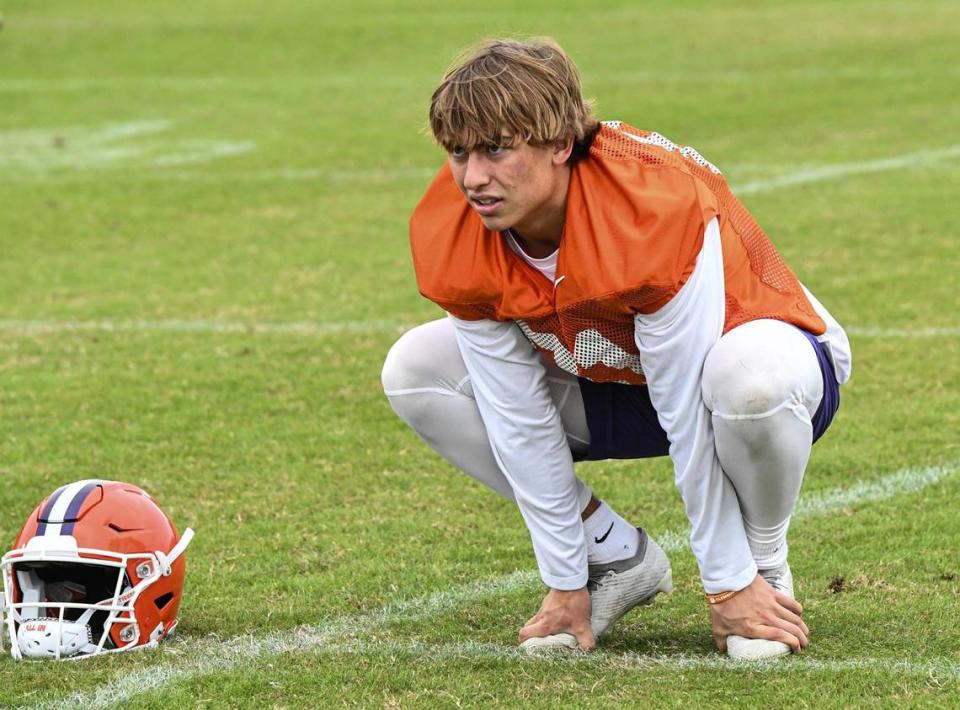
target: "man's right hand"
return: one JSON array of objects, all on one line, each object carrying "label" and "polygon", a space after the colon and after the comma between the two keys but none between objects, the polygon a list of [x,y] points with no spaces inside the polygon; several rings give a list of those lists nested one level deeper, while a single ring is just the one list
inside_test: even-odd
[{"label": "man's right hand", "polygon": [[527,621],[518,636],[521,643],[531,638],[537,638],[566,632],[575,636],[581,649],[587,651],[592,650],[597,644],[590,625],[591,602],[588,590],[584,587],[577,590],[567,591],[552,589],[546,596],[537,614]]},{"label": "man's right hand", "polygon": [[764,639],[781,642],[789,646],[795,653],[808,646],[809,629],[802,619],[802,606],[793,598],[776,590],[761,576],[757,575],[751,584],[729,599],[718,604],[710,605],[710,611],[713,633],[719,651],[726,651],[726,637],[736,635],[749,639]]}]

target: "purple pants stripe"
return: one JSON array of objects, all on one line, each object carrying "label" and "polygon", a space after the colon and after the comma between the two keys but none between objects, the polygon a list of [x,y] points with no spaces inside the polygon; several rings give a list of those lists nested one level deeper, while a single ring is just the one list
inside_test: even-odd
[{"label": "purple pants stripe", "polygon": [[817,356],[823,380],[823,395],[817,410],[812,418],[813,432],[813,441],[815,442],[824,434],[831,424],[840,404],[839,385],[836,379],[835,373],[822,344],[813,335],[806,331],[801,331],[811,343]]}]

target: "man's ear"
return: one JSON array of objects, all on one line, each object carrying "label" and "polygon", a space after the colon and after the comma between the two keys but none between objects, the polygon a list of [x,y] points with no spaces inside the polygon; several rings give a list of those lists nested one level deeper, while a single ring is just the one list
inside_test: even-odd
[{"label": "man's ear", "polygon": [[559,166],[566,163],[572,153],[574,141],[572,134],[563,140],[555,143],[553,147],[552,163]]}]

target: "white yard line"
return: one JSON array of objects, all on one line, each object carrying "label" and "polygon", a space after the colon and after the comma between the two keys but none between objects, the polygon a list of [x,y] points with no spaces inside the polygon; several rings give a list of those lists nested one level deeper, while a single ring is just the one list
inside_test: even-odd
[{"label": "white yard line", "polygon": [[892,498],[921,490],[955,474],[960,468],[960,461],[945,465],[921,468],[907,469],[873,480],[860,480],[853,482],[847,487],[836,488],[801,497],[795,509],[794,519],[819,516],[843,510],[853,506]]},{"label": "white yard line", "polygon": [[943,148],[919,151],[886,158],[856,162],[810,167],[778,177],[753,181],[731,187],[738,196],[772,191],[780,188],[835,179],[852,175],[882,172],[904,168],[928,166],[960,157],[960,145],[954,145]]},{"label": "white yard line", "polygon": [[[0,78],[0,93],[40,93],[102,91],[185,91],[207,92],[213,90],[252,92],[303,91],[338,88],[355,92],[357,86],[384,88],[407,88],[422,85],[425,91],[431,91],[437,77],[432,74],[347,73],[334,72],[326,75],[218,76],[139,76],[86,78],[82,77],[66,78],[8,77]],[[627,72],[621,71],[595,72],[586,77],[591,82],[621,86],[625,84],[675,84],[679,83],[708,84],[720,83],[754,85],[765,82],[802,81],[884,81],[901,82],[913,80],[948,79],[960,76],[960,69],[945,64],[939,68],[936,76],[907,67],[880,69],[858,66],[820,68],[812,67],[741,71],[734,70],[683,72]]]},{"label": "white yard line", "polygon": [[[845,163],[808,166],[779,176],[732,185],[731,190],[739,196],[769,192],[785,187],[837,179],[853,175],[882,172],[911,167],[925,167],[938,164],[960,156],[960,144],[937,149],[917,151],[887,158]],[[154,173],[155,177],[181,181],[252,180],[312,181],[323,180],[332,182],[379,181],[428,179],[436,175],[436,167],[410,167],[389,168],[294,168],[260,171],[234,171],[218,173],[205,173],[197,171],[169,173]]]},{"label": "white yard line", "polygon": [[[77,125],[52,128],[0,131],[0,170],[10,177],[44,181],[49,177],[73,176],[88,179],[89,170],[134,169],[141,172],[152,167],[161,168],[206,163],[220,158],[240,155],[253,151],[256,146],[254,142],[196,139],[182,139],[169,135],[174,125],[169,119],[155,119],[142,121],[110,123],[93,126]],[[126,177],[129,172],[119,172]]]},{"label": "white yard line", "polygon": [[394,602],[374,611],[352,617],[345,617],[319,626],[305,626],[258,636],[249,636],[227,639],[208,637],[197,639],[180,639],[166,644],[164,660],[171,659],[175,665],[155,666],[127,673],[89,693],[76,693],[56,701],[35,706],[39,708],[100,708],[109,707],[168,684],[220,671],[227,671],[259,659],[294,651],[311,651],[344,641],[369,631],[375,631],[404,620],[416,620],[455,610],[468,603],[498,594],[507,594],[533,583],[535,576],[528,572],[517,572],[504,576],[413,599]]},{"label": "white yard line", "polygon": [[[294,167],[258,170],[226,170],[215,172],[168,170],[163,168],[186,163],[197,163],[224,156],[238,155],[255,149],[254,142],[194,141],[194,150],[179,149],[172,158],[152,156],[145,146],[114,146],[109,151],[98,138],[94,149],[65,151],[51,149],[51,140],[58,133],[94,130],[86,127],[70,127],[63,129],[31,129],[0,133],[0,146],[6,145],[9,157],[0,156],[0,165],[21,169],[14,177],[21,180],[47,182],[67,182],[90,179],[83,168],[96,168],[101,176],[113,173],[124,180],[177,181],[181,182],[280,181],[376,182],[430,179],[436,172],[438,166],[347,167]],[[939,148],[922,150],[889,157],[855,162],[806,166],[779,176],[732,185],[732,190],[739,196],[769,192],[786,187],[834,180],[852,175],[874,173],[914,167],[929,167],[960,157],[960,144]],[[167,130],[169,122],[148,121],[129,124],[134,132]],[[78,169],[67,173],[50,173],[51,168],[67,166]]]},{"label": "white yard line", "polygon": [[[147,319],[104,319],[75,321],[47,319],[0,319],[0,333],[19,335],[41,335],[68,332],[152,332],[275,335],[318,337],[341,334],[370,333],[401,333],[417,324],[393,320],[364,320],[342,321],[258,322],[176,319],[151,320]],[[960,327],[928,327],[912,329],[849,326],[845,329],[850,336],[877,339],[915,339],[948,338],[960,336]]]},{"label": "white yard line", "polygon": [[159,332],[227,334],[322,336],[345,333],[387,333],[400,332],[412,326],[398,321],[378,320],[337,321],[333,322],[247,323],[239,321],[196,320],[178,319],[150,320],[116,320],[104,319],[84,321],[28,320],[0,319],[0,332],[27,335],[40,335],[67,332]]},{"label": "white yard line", "polygon": [[933,327],[910,329],[897,328],[863,327],[852,326],[844,329],[849,335],[867,338],[877,338],[881,339],[894,338],[916,339],[954,337],[960,336],[960,327]]},{"label": "white yard line", "polygon": [[195,171],[161,172],[153,173],[151,178],[186,182],[275,181],[285,182],[312,181],[323,181],[336,183],[349,182],[367,182],[378,183],[409,180],[428,181],[436,175],[438,166],[399,166],[390,168],[385,167],[327,168],[292,167],[266,170],[233,170],[216,173]]},{"label": "white yard line", "polygon": [[[215,672],[228,671],[281,653],[315,651],[330,653],[377,653],[390,648],[429,658],[445,653],[452,657],[474,654],[521,659],[517,649],[473,643],[433,645],[414,641],[402,645],[389,640],[364,641],[362,637],[401,621],[423,621],[495,595],[504,595],[538,584],[535,573],[524,571],[390,604],[368,613],[338,619],[324,624],[231,639],[211,637],[179,640],[168,644],[159,665],[121,675],[94,691],[76,693],[59,700],[35,706],[41,708],[63,708],[70,707],[101,708],[115,705],[174,682],[185,681]],[[920,490],[958,473],[960,461],[941,466],[905,469],[873,480],[854,481],[849,487],[833,489],[802,496],[794,519],[822,516],[858,504],[879,501]],[[849,659],[841,661],[817,661],[799,657],[770,667],[771,672],[812,672],[859,669],[920,674],[935,672],[940,676],[958,677],[957,664],[948,661],[898,662],[879,659]],[[636,668],[725,668],[735,670],[741,667],[717,656],[648,656],[600,652],[582,661]],[[678,530],[655,536],[669,552],[677,552],[686,547],[686,532]]]},{"label": "white yard line", "polygon": [[58,147],[52,144],[62,142],[64,146],[78,140],[86,144],[97,144],[158,133],[170,130],[174,124],[169,120],[163,119],[146,120],[103,124],[97,127],[85,125],[74,125],[42,129],[38,128],[5,130],[0,132],[0,147],[6,151],[20,149],[27,153],[42,149],[52,149]]},{"label": "white yard line", "polygon": [[318,653],[345,655],[410,656],[425,660],[451,660],[461,658],[497,658],[533,663],[595,665],[608,669],[642,670],[649,669],[683,670],[714,669],[736,672],[779,674],[810,673],[833,673],[847,671],[865,671],[927,677],[940,680],[960,680],[960,662],[947,658],[934,658],[920,661],[862,657],[839,659],[816,659],[801,655],[783,659],[753,662],[739,662],[718,654],[699,656],[684,654],[640,654],[632,652],[610,652],[601,648],[590,654],[574,653],[566,654],[548,653],[531,656],[517,646],[506,647],[495,644],[466,641],[453,643],[431,644],[413,640],[378,639],[374,641],[351,640],[344,642],[333,642],[316,649]]},{"label": "white yard line", "polygon": [[367,88],[399,89],[422,85],[427,93],[437,77],[432,75],[349,74],[337,72],[325,75],[309,76],[205,76],[164,77],[158,76],[47,79],[41,78],[0,78],[0,93],[67,93],[100,90],[127,92],[180,91],[189,92],[234,91],[244,94],[259,92],[276,93],[284,91],[307,92],[321,90],[341,89],[356,92],[357,86],[362,85]]},{"label": "white yard line", "polygon": [[178,668],[151,667],[132,672],[92,693],[77,693],[55,702],[35,707],[62,710],[68,708],[106,708],[120,705],[175,682],[187,682],[194,678],[218,672],[228,672],[249,661],[290,652],[311,652],[326,655],[353,655],[381,657],[408,657],[424,662],[466,659],[496,659],[522,664],[559,666],[595,666],[601,670],[647,671],[658,670],[678,671],[721,670],[726,672],[771,675],[833,674],[853,671],[922,678],[935,682],[960,680],[960,663],[947,658],[935,658],[923,660],[901,660],[865,657],[838,659],[818,659],[801,655],[772,661],[738,662],[718,654],[700,656],[609,652],[601,649],[589,654],[574,653],[529,655],[515,646],[511,647],[467,641],[457,643],[433,644],[416,641],[399,641],[391,639],[338,641],[329,637],[301,633],[295,637],[289,634],[282,638],[263,637],[237,651],[219,641],[193,664]]}]

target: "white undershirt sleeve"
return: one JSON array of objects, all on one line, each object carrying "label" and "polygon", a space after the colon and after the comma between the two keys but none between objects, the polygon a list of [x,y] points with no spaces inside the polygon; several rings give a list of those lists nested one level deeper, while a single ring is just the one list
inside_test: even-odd
[{"label": "white undershirt sleeve", "polygon": [[551,589],[570,590],[582,588],[587,582],[587,551],[580,514],[581,510],[572,457],[556,406],[550,396],[546,380],[546,370],[537,353],[514,322],[466,321],[449,316],[455,325],[457,341],[473,386],[476,401],[488,435],[495,459],[510,484],[530,534],[542,579]]},{"label": "white undershirt sleeve", "polygon": [[824,321],[826,325],[826,331],[817,338],[824,347],[835,373],[838,383],[842,385],[848,381],[851,375],[852,367],[852,353],[848,337],[844,330],[833,316],[807,288],[801,284],[802,289],[816,312]]},{"label": "white undershirt sleeve", "polygon": [[711,416],[702,399],[701,386],[703,363],[708,352],[721,336],[725,317],[725,291],[719,223],[714,219],[707,225],[702,249],[693,274],[673,299],[654,314],[635,316],[635,337],[652,402],[670,442],[670,455],[674,464],[676,484],[681,494],[691,526],[691,546],[698,562],[705,591],[709,593],[742,589],[752,581],[757,571],[747,540],[738,500],[734,488],[722,471],[716,452]]}]

